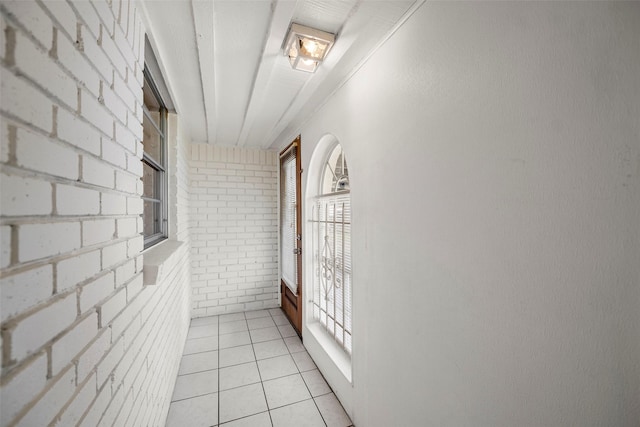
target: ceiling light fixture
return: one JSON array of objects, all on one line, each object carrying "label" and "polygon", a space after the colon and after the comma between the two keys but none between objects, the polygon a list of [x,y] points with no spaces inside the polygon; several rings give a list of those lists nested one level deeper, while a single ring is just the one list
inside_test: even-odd
[{"label": "ceiling light fixture", "polygon": [[309,72],[315,72],[318,66],[324,59],[333,45],[336,37],[332,34],[298,24],[292,23],[291,27],[288,33],[284,50],[284,55],[288,56],[292,67],[297,70]]}]

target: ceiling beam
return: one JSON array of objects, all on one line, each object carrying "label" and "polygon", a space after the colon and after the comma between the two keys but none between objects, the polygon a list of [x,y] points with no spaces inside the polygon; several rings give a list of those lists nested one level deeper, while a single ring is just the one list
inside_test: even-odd
[{"label": "ceiling beam", "polygon": [[216,124],[217,120],[216,103],[214,54],[215,50],[214,29],[214,2],[191,0],[191,6],[200,72],[200,82],[202,91],[207,134],[207,142],[211,144],[215,143],[216,139]]},{"label": "ceiling beam", "polygon": [[[266,149],[276,149],[299,134],[302,126],[341,88],[364,66],[375,52],[380,49],[411,16],[424,4],[426,0],[413,0],[412,4],[405,9],[401,17],[391,25],[382,38],[366,51],[356,46],[356,42],[363,36],[369,14],[367,10],[375,5],[365,1],[354,12],[345,23],[328,58],[329,65],[327,75],[323,73],[322,78],[309,80],[293,100],[264,141],[261,148]],[[322,86],[332,89],[319,91],[326,96],[312,98],[313,94]],[[353,47],[357,51],[344,56]],[[348,59],[340,63],[343,56]],[[379,35],[372,39],[378,40]],[[388,15],[393,15],[390,9]],[[322,69],[322,65],[318,70]]]},{"label": "ceiling beam", "polygon": [[[285,132],[300,115],[301,110],[309,104],[318,105],[318,101],[312,98],[319,87],[328,79],[335,80],[341,73],[336,73],[336,68],[340,66],[342,58],[359,38],[358,29],[369,19],[365,14],[358,14],[363,0],[352,0],[351,10],[341,26],[340,31],[336,36],[336,41],[330,53],[317,70],[304,84],[285,110],[263,142],[261,148],[266,149],[276,145],[278,137]],[[297,121],[293,124],[297,128],[302,122]]]},{"label": "ceiling beam", "polygon": [[277,60],[279,60],[281,55],[281,47],[290,23],[293,17],[298,1],[281,1],[273,0],[272,5],[273,11],[270,26],[263,49],[261,60],[253,81],[250,98],[246,109],[240,134],[238,139],[237,146],[245,146],[256,117],[263,111],[265,103],[270,79]]}]

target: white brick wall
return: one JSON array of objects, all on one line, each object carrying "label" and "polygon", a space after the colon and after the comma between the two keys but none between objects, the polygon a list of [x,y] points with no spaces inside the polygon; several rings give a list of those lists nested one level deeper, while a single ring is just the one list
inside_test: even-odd
[{"label": "white brick wall", "polygon": [[80,224],[75,222],[46,223],[24,224],[18,226],[18,258],[20,262],[36,260],[45,260],[50,257],[68,252],[80,248]]},{"label": "white brick wall", "polygon": [[56,208],[58,215],[94,215],[99,213],[100,209],[100,194],[97,190],[75,186],[56,184]]},{"label": "white brick wall", "polygon": [[79,283],[97,274],[101,271],[100,262],[100,251],[93,251],[88,253],[71,257],[58,262],[56,270],[57,276],[56,289],[58,293],[74,287]]},{"label": "white brick wall", "polygon": [[0,201],[4,215],[8,216],[29,215],[46,215],[51,213],[52,209],[52,184],[41,180],[29,178],[22,176],[13,176],[3,173],[0,176]]},{"label": "white brick wall", "polygon": [[191,176],[192,278],[193,317],[278,306],[277,264],[277,152],[196,144],[192,144],[190,168]]},{"label": "white brick wall", "polygon": [[0,226],[0,268],[4,268],[8,266],[11,262],[10,258],[11,254],[11,227],[2,225],[4,226]]},{"label": "white brick wall", "polygon": [[0,400],[2,411],[2,425],[8,424],[4,420],[11,420],[19,413],[26,403],[32,401],[41,390],[45,387],[47,378],[47,356],[41,353],[33,359],[20,370],[16,369],[9,375],[3,376],[3,383],[0,389]]},{"label": "white brick wall", "polygon": [[[0,427],[15,425],[35,426],[164,425],[190,318],[190,253],[186,244],[172,257],[174,264],[164,266],[166,278],[155,286],[142,286],[143,256],[141,182],[141,116],[144,31],[136,1],[62,0],[58,1],[1,1],[0,6],[0,310],[2,337],[2,371],[0,381]],[[170,226],[172,237],[189,243],[188,205],[189,193],[187,137],[174,130],[170,147],[169,186],[173,216]],[[170,128],[180,125],[174,116]]]},{"label": "white brick wall", "polygon": [[77,318],[77,301],[75,293],[51,301],[48,306],[29,315],[15,326],[12,332],[11,349],[11,354],[12,358],[19,360],[30,354],[36,353],[42,346],[57,335],[65,330]]},{"label": "white brick wall", "polygon": [[1,303],[0,307],[1,321],[3,322],[7,319],[23,312],[30,308],[47,300],[53,293],[53,265],[49,264],[40,267],[32,268],[0,279],[0,299]]},{"label": "white brick wall", "polygon": [[[79,172],[78,163],[79,156],[78,152],[62,143],[37,133],[20,128],[17,133],[16,150],[16,160],[17,166],[27,169],[47,173],[59,177],[66,178],[72,180],[77,180]],[[51,159],[56,159],[56,161],[51,161]]]}]

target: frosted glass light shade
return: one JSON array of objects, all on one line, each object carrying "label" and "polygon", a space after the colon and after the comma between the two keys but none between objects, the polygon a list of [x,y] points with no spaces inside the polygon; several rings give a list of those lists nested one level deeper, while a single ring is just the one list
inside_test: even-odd
[{"label": "frosted glass light shade", "polygon": [[288,56],[292,68],[302,71],[311,72],[315,72],[318,66],[324,59],[331,48],[335,40],[335,36],[332,34],[293,23],[290,28],[284,50],[284,54]]}]

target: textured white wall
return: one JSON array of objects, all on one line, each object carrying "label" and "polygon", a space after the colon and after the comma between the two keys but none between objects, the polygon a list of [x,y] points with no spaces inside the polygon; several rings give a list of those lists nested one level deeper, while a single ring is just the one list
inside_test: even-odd
[{"label": "textured white wall", "polygon": [[[303,164],[306,171],[315,145],[326,132],[334,134],[343,145],[349,162],[353,207],[354,321],[354,390],[335,390],[353,400],[348,403],[356,426],[532,426],[599,425],[636,426],[640,417],[640,241],[640,3],[495,3],[427,2],[302,129]],[[310,334],[305,330],[305,344],[312,346]]]},{"label": "textured white wall", "polygon": [[278,306],[277,195],[277,153],[269,151],[191,143],[190,172],[191,185],[190,218],[192,241],[192,316],[197,317],[274,307]]}]

